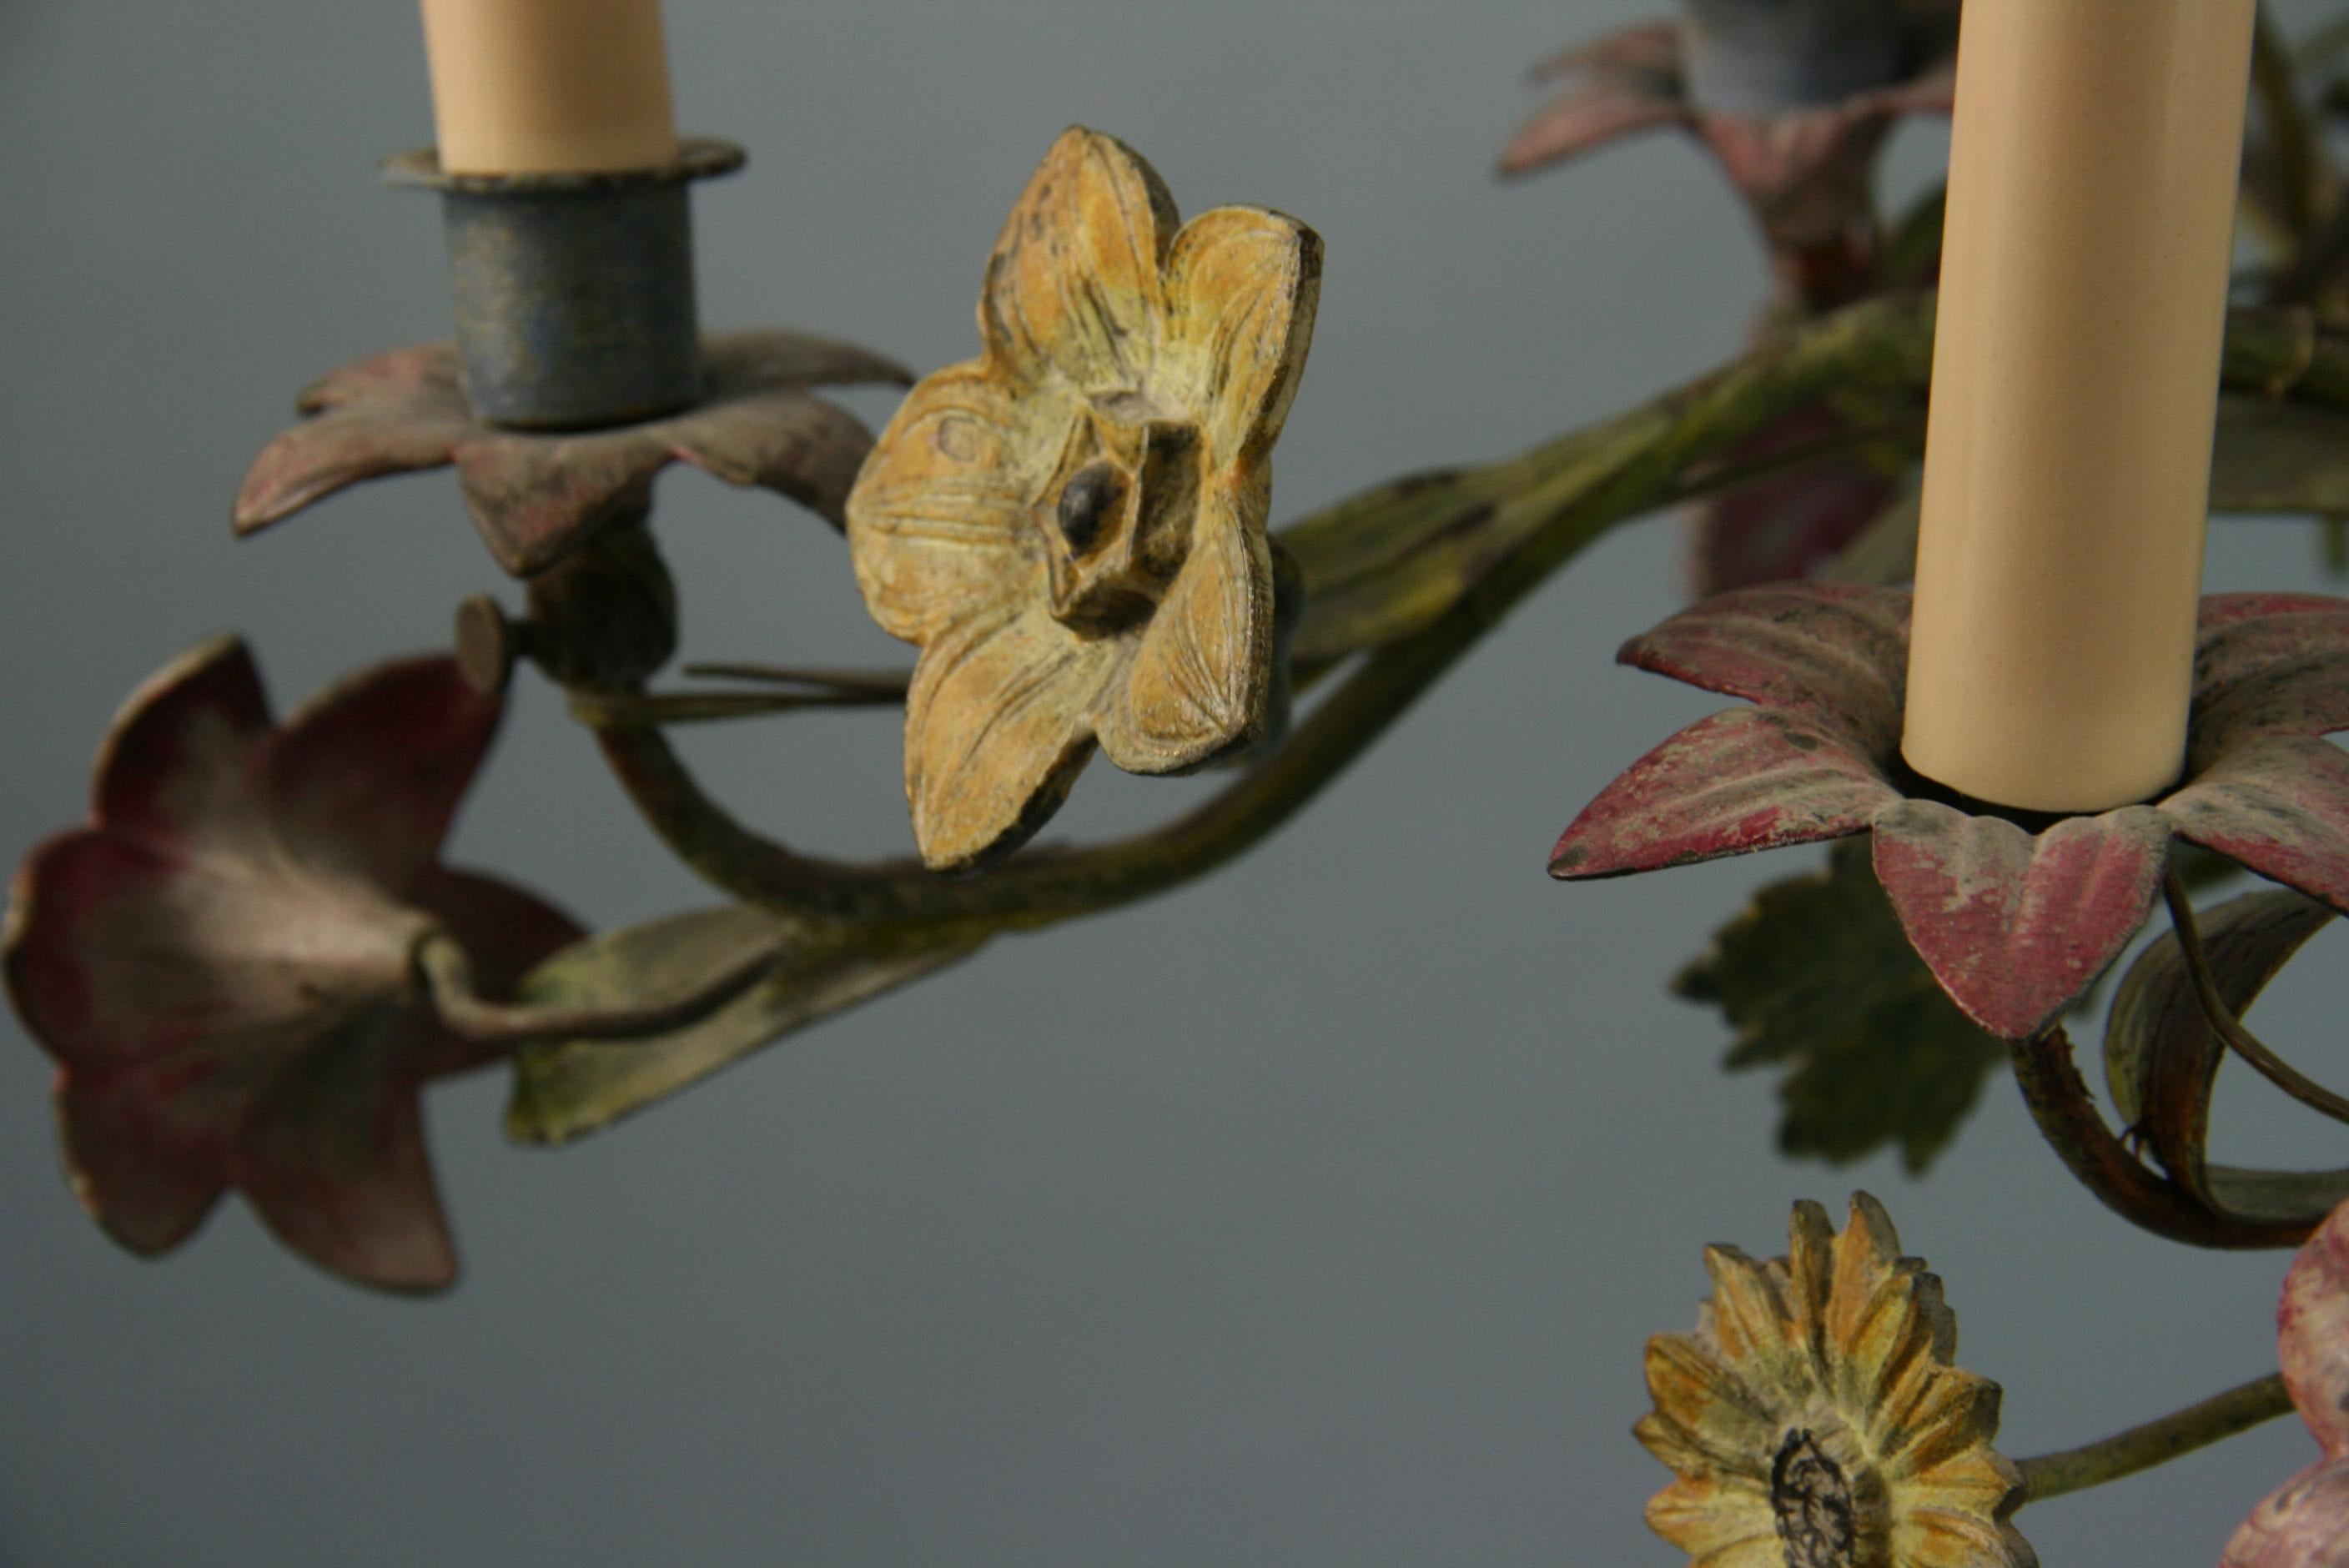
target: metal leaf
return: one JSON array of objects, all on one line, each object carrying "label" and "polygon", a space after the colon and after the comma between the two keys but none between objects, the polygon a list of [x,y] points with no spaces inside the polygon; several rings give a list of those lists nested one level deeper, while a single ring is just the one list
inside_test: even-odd
[{"label": "metal leaf", "polygon": [[[2226,1049],[2202,1012],[2180,944],[2173,931],[2150,945],[2131,966],[2115,996],[2105,1038],[2106,1074],[2119,1116],[2144,1136],[2158,1162],[2181,1184],[2208,1202],[2219,1202],[2205,1158],[2211,1097]],[[2331,910],[2296,892],[2275,888],[2247,893],[2199,913],[2197,923],[2220,996],[2239,1016],[2305,942],[2333,917]],[[2229,1172],[2230,1196],[2265,1209],[2310,1199],[2311,1192],[2280,1190],[2261,1172]],[[2326,1212],[2339,1195],[2298,1212],[2312,1220]],[[2319,1196],[2330,1178],[2317,1178]]]},{"label": "metal leaf", "polygon": [[896,939],[885,947],[863,946],[836,935],[815,936],[754,909],[729,906],[681,914],[607,934],[567,950],[525,979],[515,998],[522,1005],[619,1006],[647,994],[686,992],[703,978],[730,972],[761,949],[781,949],[784,955],[771,975],[700,1020],[664,1035],[624,1041],[561,1040],[520,1051],[505,1127],[517,1140],[560,1144],[653,1104],[802,1027],[947,965],[976,950],[985,938],[961,934]]},{"label": "metal leaf", "polygon": [[1674,978],[1673,991],[1687,999],[1717,1006],[1739,1032],[1727,1068],[1785,1065],[1777,1141],[1785,1152],[1847,1163],[1897,1143],[1908,1170],[1921,1172],[1947,1143],[1977,1100],[1983,1079],[2006,1060],[2006,1046],[1966,1018],[1916,955],[1871,871],[1867,843],[1854,839],[1832,847],[1827,870],[1769,884],[1747,909],[1716,934],[1710,950]]}]

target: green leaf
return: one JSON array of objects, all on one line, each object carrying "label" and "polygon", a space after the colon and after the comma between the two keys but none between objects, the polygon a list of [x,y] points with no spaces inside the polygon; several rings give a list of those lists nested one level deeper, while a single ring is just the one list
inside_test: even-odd
[{"label": "green leaf", "polygon": [[506,1121],[508,1135],[519,1140],[556,1144],[595,1130],[677,1092],[792,1033],[944,966],[977,950],[985,934],[891,935],[885,946],[870,945],[876,934],[812,933],[748,907],[730,906],[678,915],[604,934],[563,951],[523,981],[514,1000],[522,1005],[623,1006],[645,995],[687,992],[701,978],[732,971],[761,947],[783,950],[774,972],[705,1017],[668,1033],[643,1039],[558,1041],[527,1047],[518,1053]]},{"label": "green leaf", "polygon": [[[2226,1049],[2205,1016],[2174,931],[2152,943],[2131,966],[2116,994],[2104,1040],[2106,1077],[2118,1116],[2146,1140],[2156,1159],[2180,1185],[2207,1202],[2221,1202],[2205,1151],[2212,1092]],[[2220,995],[2238,1018],[2305,942],[2333,918],[2331,910],[2292,891],[2274,887],[2244,894],[2197,913],[2196,925]],[[2300,1202],[2309,1195],[2282,1185],[2300,1179],[2262,1172],[2230,1172],[2237,1200],[2265,1212],[2275,1201]]]},{"label": "green leaf", "polygon": [[1984,1077],[2007,1058],[2003,1044],[1969,1021],[1939,986],[1909,944],[1870,867],[1868,840],[1862,835],[1833,845],[1826,872],[1775,882],[1763,889],[1747,910],[1717,932],[1711,950],[1675,977],[1675,994],[1720,1007],[1739,1036],[1725,1063],[1732,1071],[1774,1064],[1790,1068],[1781,1085],[1780,1147],[1787,1153],[1845,1163],[1896,1142],[1910,1172],[1925,1171],[1977,1101]]}]

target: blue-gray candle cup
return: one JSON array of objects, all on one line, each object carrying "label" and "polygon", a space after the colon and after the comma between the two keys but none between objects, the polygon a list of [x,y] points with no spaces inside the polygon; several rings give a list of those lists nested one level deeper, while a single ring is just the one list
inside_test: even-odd
[{"label": "blue-gray candle cup", "polygon": [[1904,57],[1906,34],[1901,0],[1684,0],[1683,38],[1689,96],[1702,108],[1722,113],[1764,114],[1829,103],[1898,81],[1910,66]]},{"label": "blue-gray candle cup", "polygon": [[476,415],[497,425],[533,429],[588,428],[656,418],[691,406],[701,394],[688,183],[740,168],[744,154],[731,143],[698,139],[685,141],[671,163],[642,170],[605,173],[481,175],[444,173],[430,149],[400,155],[383,166],[388,183],[440,192],[448,242],[457,336],[467,397]]}]

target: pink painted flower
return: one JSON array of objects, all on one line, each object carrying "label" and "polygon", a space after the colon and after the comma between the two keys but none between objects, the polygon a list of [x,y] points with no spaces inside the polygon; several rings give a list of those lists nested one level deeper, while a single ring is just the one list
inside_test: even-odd
[{"label": "pink painted flower", "polygon": [[1837,245],[1872,211],[1870,183],[1876,157],[1892,126],[1906,114],[1950,112],[1954,88],[1956,0],[1690,0],[1688,18],[1638,26],[1567,52],[1537,67],[1537,78],[1562,83],[1565,89],[1521,129],[1499,160],[1504,174],[1531,173],[1640,130],[1675,126],[1702,140],[1748,203],[1774,251],[1790,258]]},{"label": "pink painted flower", "polygon": [[499,566],[517,577],[543,571],[610,524],[644,514],[656,474],[675,460],[695,465],[730,484],[776,490],[842,526],[846,496],[872,440],[856,418],[809,393],[813,385],[910,384],[905,369],[869,351],[781,329],[713,335],[702,351],[706,395],[696,407],[665,418],[599,429],[559,433],[507,429],[475,418],[461,389],[455,345],[445,342],[391,350],[340,367],[302,392],[296,406],[308,418],[274,438],[257,457],[241,488],[233,516],[240,535],[269,526],[361,480],[454,464],[468,508]]},{"label": "pink painted flower", "polygon": [[2223,594],[2204,599],[2185,776],[2157,801],[2032,827],[1960,808],[1909,771],[1899,758],[1909,596],[1903,589],[1790,583],[1738,591],[1693,606],[1624,645],[1619,660],[1756,705],[1715,714],[1675,734],[1608,787],[1568,828],[1553,852],[1551,873],[1566,880],[1609,876],[1871,831],[1874,868],[1916,949],[1950,995],[1982,1026],[2008,1039],[2033,1037],[2061,1015],[2115,958],[2150,910],[2174,836],[2218,851],[2255,872],[2349,913],[2349,758],[2320,738],[2349,725],[2349,601],[2285,594]]},{"label": "pink painted flower", "polygon": [[2300,1251],[2286,1278],[2279,1310],[2279,1357],[2285,1386],[2324,1457],[2263,1500],[2229,1542],[2220,1568],[2349,1568],[2349,1202],[2338,1207]]},{"label": "pink painted flower", "polygon": [[280,727],[273,722],[254,663],[241,642],[222,638],[194,649],[150,679],[118,717],[99,753],[91,822],[47,840],[18,871],[1,954],[9,995],[28,1029],[59,1065],[54,1089],[66,1165],[78,1197],[109,1235],[135,1253],[160,1253],[188,1237],[229,1187],[240,1190],[285,1243],[332,1273],[387,1289],[436,1289],[453,1278],[454,1256],[423,1144],[418,1090],[424,1080],[481,1065],[495,1053],[442,1028],[414,974],[418,944],[438,933],[456,940],[482,986],[497,992],[580,934],[568,917],[509,884],[441,868],[437,851],[502,717],[502,700],[468,686],[452,660],[429,656],[378,665],[334,687]]}]

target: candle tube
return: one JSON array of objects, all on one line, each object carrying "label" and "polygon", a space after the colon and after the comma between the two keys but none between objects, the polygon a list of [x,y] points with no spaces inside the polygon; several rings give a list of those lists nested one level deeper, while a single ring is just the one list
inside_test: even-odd
[{"label": "candle tube", "polygon": [[2182,758],[2255,0],[1966,0],[1962,18],[1945,247],[1927,449],[1903,754],[1920,774],[1982,801],[2040,811],[2091,812],[2148,798],[2174,779]]},{"label": "candle tube", "polygon": [[452,175],[621,171],[660,166],[678,153],[658,0],[421,0],[441,170]]}]

